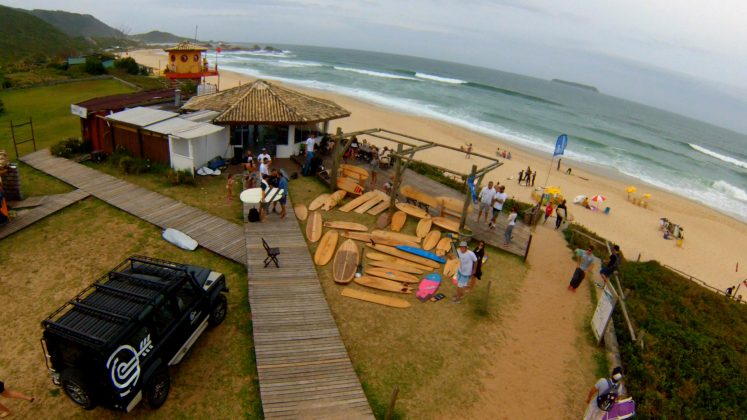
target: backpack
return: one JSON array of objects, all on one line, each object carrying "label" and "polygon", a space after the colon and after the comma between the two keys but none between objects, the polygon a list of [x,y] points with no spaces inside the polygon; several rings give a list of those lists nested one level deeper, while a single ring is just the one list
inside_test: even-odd
[{"label": "backpack", "polygon": [[260,220],[260,216],[259,212],[257,208],[251,208],[248,213],[248,221],[251,222],[257,222]]},{"label": "backpack", "polygon": [[601,410],[606,411],[610,411],[616,402],[619,395],[618,390],[619,386],[619,382],[617,383],[612,382],[610,379],[606,379],[608,385],[608,389],[597,397],[597,405]]}]

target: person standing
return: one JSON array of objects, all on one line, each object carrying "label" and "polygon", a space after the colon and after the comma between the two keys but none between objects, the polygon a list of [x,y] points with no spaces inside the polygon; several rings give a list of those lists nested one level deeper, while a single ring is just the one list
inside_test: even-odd
[{"label": "person standing", "polygon": [[247,175],[253,170],[254,166],[254,159],[251,150],[247,150],[244,155],[243,164],[244,170],[244,174]]},{"label": "person standing", "polygon": [[475,274],[472,278],[469,284],[467,291],[471,292],[476,284],[476,280],[481,280],[482,272],[482,265],[485,252],[485,241],[480,240],[477,245],[473,252],[477,258]]},{"label": "person standing", "polygon": [[568,285],[568,290],[575,292],[579,285],[592,269],[594,261],[593,250],[593,246],[591,244],[585,251],[577,250],[577,266]]},{"label": "person standing", "polygon": [[311,132],[309,136],[306,140],[305,142],[305,146],[306,152],[313,151],[316,145],[317,141],[315,132]]},{"label": "person standing", "polygon": [[531,178],[533,174],[534,173],[530,170],[528,168],[525,174],[525,186],[530,186]]},{"label": "person standing", "polygon": [[466,289],[469,285],[471,279],[475,274],[477,267],[477,258],[474,252],[468,250],[466,241],[461,241],[457,253],[460,263],[457,273],[457,289],[456,294],[452,300],[455,303],[460,303]]},{"label": "person standing", "polygon": [[563,221],[567,216],[567,211],[566,202],[565,198],[557,207],[555,211],[556,215],[556,225],[555,229],[557,230],[561,225]]},{"label": "person standing", "polygon": [[505,191],[505,186],[501,185],[493,200],[493,207],[492,212],[493,214],[491,220],[488,225],[491,229],[495,227],[495,224],[500,213],[507,198],[507,196],[504,191]]},{"label": "person standing", "polygon": [[620,261],[620,254],[619,256],[620,248],[618,245],[614,245],[612,252],[609,257],[607,262],[600,271],[600,274],[605,283],[605,284],[609,281],[609,277],[618,269]]},{"label": "person standing", "polygon": [[266,160],[270,161],[271,163],[272,159],[268,152],[267,154],[267,149],[262,147],[261,152],[257,157],[260,163],[264,162]]},{"label": "person standing", "polygon": [[508,217],[508,224],[505,231],[504,236],[504,241],[503,246],[506,247],[509,245],[512,238],[512,231],[516,224],[516,219],[518,215],[518,206],[513,206],[512,210]]},{"label": "person standing", "polygon": [[535,181],[537,173],[536,170],[534,173],[533,171],[531,182],[531,183],[532,188],[535,184]]},{"label": "person standing", "polygon": [[545,209],[544,219],[543,224],[546,223],[546,222],[551,215],[552,215],[553,211],[552,201],[548,201],[548,203]]},{"label": "person standing", "polygon": [[376,188],[377,182],[377,176],[380,169],[379,167],[380,163],[379,156],[377,149],[373,148],[371,153],[372,157],[370,161],[370,189],[372,190]]},{"label": "person standing", "polygon": [[289,193],[288,180],[281,171],[274,170],[276,179],[278,180],[278,187],[282,194],[282,196],[279,201],[281,207],[280,218],[283,219],[287,216],[287,210],[286,206]]},{"label": "person standing", "polygon": [[[26,395],[20,392],[12,390],[6,388],[4,382],[0,381],[0,396],[7,398],[21,399],[26,401],[33,402],[34,398]],[[0,418],[4,418],[10,416],[12,413],[7,407],[0,403]]]},{"label": "person standing", "polygon": [[233,195],[235,183],[234,174],[229,174],[227,178],[226,189],[226,201],[233,201]]},{"label": "person standing", "polygon": [[600,378],[589,391],[586,400],[587,407],[583,419],[586,420],[600,420],[605,418],[606,412],[610,410],[619,397],[625,393],[622,381],[624,374],[622,367],[618,366],[613,369],[609,378]]},{"label": "person standing", "polygon": [[487,186],[482,189],[479,195],[480,200],[479,205],[479,210],[477,220],[478,224],[484,211],[485,214],[485,220],[488,220],[494,198],[497,192],[495,190],[493,181],[490,181]]},{"label": "person standing", "polygon": [[518,181],[519,185],[520,185],[523,179],[524,175],[524,171],[523,169],[519,171],[518,177]]},{"label": "person standing", "polygon": [[307,176],[313,173],[312,168],[312,161],[314,157],[315,149],[314,141],[307,147],[306,154],[306,161],[301,173],[305,176]]},{"label": "person standing", "polygon": [[261,161],[261,162],[259,170],[260,174],[260,177],[264,179],[264,178],[269,176],[270,172],[269,168],[270,166],[270,161],[267,157]]}]

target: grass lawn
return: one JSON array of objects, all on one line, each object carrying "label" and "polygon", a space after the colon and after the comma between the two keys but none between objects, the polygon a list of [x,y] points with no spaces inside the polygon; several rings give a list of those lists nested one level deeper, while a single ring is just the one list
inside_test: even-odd
[{"label": "grass lawn", "polygon": [[[79,117],[70,114],[70,104],[96,97],[129,92],[133,89],[115,80],[95,80],[69,83],[51,86],[12,90],[0,90],[0,99],[4,102],[6,111],[0,115],[0,149],[5,149],[11,158],[15,159],[12,139],[10,131],[10,121],[17,123],[28,121],[29,116],[33,118],[37,149],[43,149],[67,137],[81,137]],[[30,139],[29,125],[21,128],[16,134],[19,139]],[[22,156],[34,150],[31,143],[19,145],[19,152]]]},{"label": "grass lawn", "polygon": [[[445,278],[439,291],[447,295],[446,299],[436,302],[421,303],[412,295],[393,294],[363,287],[353,283],[347,286],[336,285],[332,279],[332,263],[317,268],[318,275],[348,351],[374,411],[380,417],[384,416],[393,388],[400,387],[396,413],[398,417],[416,418],[459,417],[460,410],[476,401],[480,385],[478,373],[494,355],[492,350],[501,338],[501,319],[518,293],[526,274],[526,268],[516,256],[487,247],[488,260],[483,269],[484,275],[475,290],[459,305],[451,304],[450,297],[455,293],[455,286]],[[412,307],[405,309],[396,309],[342,297],[339,293],[345,286],[379,294],[399,297],[411,301]],[[301,178],[290,182],[290,190],[294,203],[308,203],[314,198],[327,190],[316,178]],[[375,216],[341,212],[334,209],[322,214],[324,220],[341,220],[358,222],[375,229]],[[414,234],[417,221],[409,216],[402,233]],[[491,281],[487,314],[483,311],[488,281]],[[314,252],[319,243],[310,243],[310,252]]]},{"label": "grass lawn", "polygon": [[138,417],[171,419],[238,418],[258,418],[261,411],[252,346],[251,316],[247,301],[246,273],[243,266],[229,261],[202,249],[192,252],[183,251],[161,239],[159,229],[93,198],[89,198],[0,241],[0,304],[5,314],[0,345],[0,370],[6,383],[16,389],[35,396],[37,401],[31,405],[14,401],[3,401],[21,418],[121,418],[121,414],[101,408],[88,412],[77,407],[52,383],[47,372],[39,342],[42,330],[39,323],[62,304],[128,256],[139,254],[210,267],[225,274],[230,288],[228,317],[223,324],[207,331],[180,365],[172,369],[172,389],[166,404],[158,410],[152,410],[145,404],[140,404],[133,414]]}]

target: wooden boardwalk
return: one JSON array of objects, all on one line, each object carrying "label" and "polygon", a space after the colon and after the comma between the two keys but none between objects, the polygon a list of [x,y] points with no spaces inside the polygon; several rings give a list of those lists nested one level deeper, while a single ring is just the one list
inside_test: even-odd
[{"label": "wooden boardwalk", "polygon": [[39,205],[31,209],[24,212],[16,218],[5,224],[0,226],[0,240],[56,212],[89,196],[88,193],[79,189],[68,193],[38,197]]},{"label": "wooden boardwalk", "polygon": [[[374,418],[324,295],[310,253],[289,199],[286,220],[280,220],[276,214],[270,214],[264,223],[245,223],[249,300],[252,311],[254,341],[261,396],[265,418],[344,419]],[[271,247],[280,247],[279,269],[272,263],[265,269],[262,261],[267,257],[260,238],[265,239]]]},{"label": "wooden boardwalk", "polygon": [[200,245],[217,254],[242,264],[246,264],[244,230],[241,226],[165,196],[69,160],[52,156],[47,149],[22,156],[21,161],[41,171],[59,179],[113,206],[164,229],[169,228],[178,229],[195,239]]}]

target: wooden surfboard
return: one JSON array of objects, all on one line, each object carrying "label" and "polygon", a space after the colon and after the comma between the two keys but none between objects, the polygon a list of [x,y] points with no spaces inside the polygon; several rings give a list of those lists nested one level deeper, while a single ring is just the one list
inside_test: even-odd
[{"label": "wooden surfboard", "polygon": [[367,211],[367,213],[373,215],[377,215],[383,212],[383,211],[388,210],[390,206],[391,200],[388,196],[382,202],[373,207]]},{"label": "wooden surfboard", "polygon": [[337,190],[329,196],[329,197],[322,206],[323,210],[327,211],[335,207],[345,196],[347,192],[343,190]]},{"label": "wooden surfboard", "polygon": [[375,230],[371,232],[375,241],[378,238],[388,238],[401,241],[419,243],[421,239],[416,236],[405,234],[397,232],[386,231],[382,230]]},{"label": "wooden surfboard", "polygon": [[377,193],[374,191],[370,191],[351,200],[344,205],[338,208],[338,210],[344,212],[348,212],[356,208],[373,197]]},{"label": "wooden surfboard", "polygon": [[439,203],[437,199],[431,195],[419,190],[414,187],[410,185],[402,185],[400,188],[399,193],[406,197],[427,205],[430,207],[438,207]]},{"label": "wooden surfboard", "polygon": [[443,274],[445,278],[451,278],[456,275],[457,270],[459,266],[459,259],[455,257],[451,259],[447,259],[443,269]]},{"label": "wooden surfboard", "polygon": [[394,256],[382,253],[376,252],[367,252],[366,257],[370,260],[377,262],[392,263],[402,265],[406,265],[414,269],[418,269],[424,271],[432,271],[434,268],[424,265],[420,264],[407,260],[402,259]]},{"label": "wooden surfboard", "polygon": [[431,229],[432,225],[432,217],[427,217],[420,220],[416,228],[416,235],[420,238],[424,238],[428,233]]},{"label": "wooden surfboard", "polygon": [[306,205],[302,204],[295,204],[293,208],[295,214],[298,220],[303,221],[307,220],[308,214],[308,210],[306,206]]},{"label": "wooden surfboard", "polygon": [[354,212],[361,214],[365,213],[366,211],[370,209],[385,199],[380,194],[375,194],[372,198],[367,201],[354,210]]},{"label": "wooden surfboard", "polygon": [[400,308],[410,308],[410,303],[402,299],[379,295],[354,289],[348,287],[341,290],[341,295],[347,297],[391,307]]},{"label": "wooden surfboard", "polygon": [[382,244],[392,246],[404,245],[417,246],[417,244],[409,241],[405,241],[384,237],[374,237],[372,233],[367,232],[349,231],[343,231],[342,236],[346,238],[364,242],[369,243]]},{"label": "wooden surfboard", "polygon": [[435,269],[439,268],[439,264],[435,261],[399,250],[391,246],[379,244],[373,245],[368,243],[367,246],[380,252],[413,262],[422,265]]},{"label": "wooden surfboard", "polygon": [[338,240],[339,235],[337,231],[333,229],[327,231],[322,237],[316,250],[314,256],[314,263],[318,266],[324,266],[330,261],[335,252],[335,250]]},{"label": "wooden surfboard", "polygon": [[414,217],[422,219],[430,216],[428,212],[421,208],[417,206],[407,203],[397,203],[396,206],[398,209]]},{"label": "wooden surfboard", "polygon": [[435,247],[441,238],[441,232],[437,230],[431,230],[426,236],[423,241],[422,249],[429,251]]},{"label": "wooden surfboard", "polygon": [[398,211],[393,214],[390,229],[395,232],[399,232],[405,224],[407,218],[407,214],[402,211]]},{"label": "wooden surfboard", "polygon": [[307,239],[312,242],[317,242],[321,238],[322,230],[322,218],[319,212],[313,211],[309,216],[306,227],[306,231]]},{"label": "wooden surfboard", "polygon": [[379,229],[383,229],[387,227],[390,224],[391,220],[391,215],[388,213],[383,213],[377,218],[376,225]]},{"label": "wooden surfboard", "polygon": [[322,193],[324,194],[321,194],[313,200],[311,202],[308,207],[309,211],[314,211],[322,207],[329,198],[331,194],[326,193]]},{"label": "wooden surfboard", "polygon": [[367,180],[369,176],[369,172],[364,168],[358,166],[342,163],[344,164],[340,164],[340,167],[343,172],[345,172],[345,176],[348,176],[352,178],[356,178],[362,181]]},{"label": "wooden surfboard", "polygon": [[367,264],[373,267],[379,267],[392,270],[396,270],[405,273],[415,274],[420,275],[425,273],[425,271],[431,271],[426,266],[426,270],[414,267],[404,260],[402,259],[403,263],[400,263],[388,261],[371,261]]},{"label": "wooden surfboard", "polygon": [[375,277],[365,276],[366,275],[354,279],[355,283],[359,284],[363,286],[377,289],[392,292],[409,294],[413,292],[413,288],[398,282]]},{"label": "wooden surfboard", "polygon": [[[436,197],[442,204],[445,209],[452,213],[460,214],[461,215],[463,211],[464,201],[463,197],[462,199],[452,197],[444,196]],[[468,214],[472,209],[471,203],[468,207]]]},{"label": "wooden surfboard", "polygon": [[335,255],[333,266],[333,277],[335,282],[345,284],[349,283],[354,277],[360,258],[358,247],[353,240],[347,239],[340,247]]},{"label": "wooden surfboard", "polygon": [[328,221],[323,223],[325,227],[343,230],[359,231],[364,232],[368,230],[367,226],[359,223],[343,221]]},{"label": "wooden surfboard", "polygon": [[354,179],[347,177],[341,177],[337,179],[337,188],[344,190],[349,193],[357,195],[361,195],[364,191],[363,187],[359,184]]},{"label": "wooden surfboard", "polygon": [[442,256],[451,251],[452,247],[451,248],[452,240],[452,239],[447,236],[440,239],[436,247],[435,253],[440,256]]},{"label": "wooden surfboard", "polygon": [[366,275],[383,278],[394,281],[410,283],[419,283],[420,279],[412,274],[390,269],[379,267],[367,267],[365,271]]},{"label": "wooden surfboard", "polygon": [[459,227],[459,221],[454,219],[443,217],[433,217],[433,224],[447,230],[458,233]]}]

